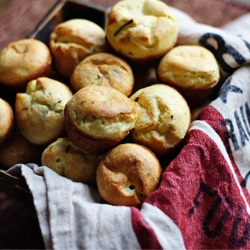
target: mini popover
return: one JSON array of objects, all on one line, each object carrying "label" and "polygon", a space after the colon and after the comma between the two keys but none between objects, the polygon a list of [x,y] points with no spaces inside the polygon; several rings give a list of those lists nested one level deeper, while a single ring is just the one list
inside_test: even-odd
[{"label": "mini popover", "polygon": [[118,53],[134,62],[144,63],[151,60],[162,56],[174,46],[177,40],[178,32],[178,23],[176,18],[169,6],[165,3],[159,0],[123,0],[114,4],[108,13],[106,19],[105,28],[107,39],[113,49]]},{"label": "mini popover", "polygon": [[90,152],[100,152],[105,151],[117,144],[128,135],[130,131],[135,125],[137,114],[134,104],[128,97],[119,91],[113,88],[105,86],[87,86],[76,92],[66,105],[64,112],[65,114],[65,126],[68,137],[70,138],[75,145],[84,150]]},{"label": "mini popover", "polygon": [[13,110],[10,104],[5,100],[1,98],[0,99],[0,144],[4,143],[7,139],[8,140],[13,131],[14,127],[14,123],[15,123],[14,119],[14,115]]},{"label": "mini popover", "polygon": [[108,152],[104,156],[99,163],[96,174],[96,178],[98,190],[102,198],[110,204],[115,205],[135,206],[137,207],[141,206],[142,202],[158,187],[161,177],[162,171],[159,161],[152,151],[142,145],[131,143],[123,143],[113,148]]},{"label": "mini popover", "polygon": [[133,89],[134,83],[134,77],[133,72],[131,66],[127,62],[120,58],[112,54],[108,53],[97,53],[87,57],[80,62],[75,68],[70,80],[71,86],[74,91],[77,91],[83,87],[91,85],[109,86],[114,88],[129,96]]},{"label": "mini popover", "polygon": [[91,153],[82,150],[76,146],[68,137],[62,137],[64,138],[59,138],[54,141],[45,148],[42,154],[41,161],[42,165],[46,166],[58,173],[60,175],[72,180],[76,182],[81,182],[92,186],[96,186],[96,171],[99,161],[103,154]]},{"label": "mini popover", "polygon": [[141,144],[149,148],[159,157],[168,155],[171,152],[177,147],[184,138],[191,122],[191,114],[189,106],[184,98],[176,89],[164,84],[155,84],[141,89],[134,93],[130,98],[134,101],[137,112],[137,118],[135,126],[131,133],[131,137],[133,142]]},{"label": "mini popover", "polygon": [[17,91],[24,88],[25,89],[26,85],[29,81],[39,77],[49,76],[52,70],[52,56],[50,51],[48,47],[42,42],[38,40],[34,39],[22,39],[9,43],[0,53],[0,83],[8,87],[12,90]]},{"label": "mini popover", "polygon": [[201,46],[197,45],[180,45],[175,47],[164,56],[161,60],[158,66],[157,73],[158,78],[161,82],[172,86],[176,88],[187,100],[190,105],[193,106],[199,105],[205,101],[211,94],[214,89],[218,83],[220,79],[220,71],[219,66],[215,57],[209,50]]},{"label": "mini popover", "polygon": [[84,19],[76,19],[78,18],[65,21],[57,25],[54,29],[50,36],[50,48],[53,55],[55,67],[63,76],[70,77],[76,65],[86,57],[92,54],[99,52],[106,51],[107,48],[104,29],[95,23],[91,21]]},{"label": "mini popover", "polygon": [[64,127],[64,109],[66,104],[72,96],[72,93],[68,86],[56,80],[45,77],[39,78],[29,82],[25,93],[16,93],[15,112],[16,122],[20,132],[27,140],[34,144],[41,145],[47,145],[60,136],[65,132]]}]

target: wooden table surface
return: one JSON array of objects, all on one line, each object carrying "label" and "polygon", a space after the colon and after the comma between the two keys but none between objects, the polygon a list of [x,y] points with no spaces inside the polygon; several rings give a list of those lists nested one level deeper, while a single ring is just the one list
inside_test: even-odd
[{"label": "wooden table surface", "polygon": [[[10,42],[26,37],[33,31],[37,24],[55,4],[59,0],[0,0],[0,50]],[[236,4],[231,4],[231,0],[162,0],[169,5],[177,8],[186,12],[198,22],[208,24],[217,27],[221,26],[240,16],[250,12],[250,8]],[[112,6],[118,0],[78,0],[81,1],[90,2],[108,7]]]}]

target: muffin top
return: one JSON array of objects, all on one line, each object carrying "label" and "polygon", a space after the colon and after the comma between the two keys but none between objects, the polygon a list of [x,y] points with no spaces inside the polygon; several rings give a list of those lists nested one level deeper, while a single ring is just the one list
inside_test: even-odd
[{"label": "muffin top", "polygon": [[134,127],[137,114],[134,107],[134,103],[129,98],[119,91],[110,87],[102,86],[87,86],[76,92],[66,106],[65,111],[65,116],[70,122],[79,132],[97,139],[115,139],[121,137]]},{"label": "muffin top", "polygon": [[106,51],[107,47],[105,37],[105,33],[104,29],[95,23],[91,21],[84,19],[71,19],[61,23],[56,26],[50,36],[50,48],[52,53],[54,57],[54,63],[57,70],[63,75],[67,77],[70,77],[76,65],[86,57],[92,54],[99,52]]},{"label": "muffin top", "polygon": [[111,9],[106,18],[105,28],[107,39],[113,48],[122,55],[132,60],[148,60],[161,56],[173,47],[177,39],[178,31],[178,24],[174,15],[168,5],[161,1],[155,0],[124,0],[116,3]]},{"label": "muffin top", "polygon": [[72,93],[68,86],[58,81],[45,77],[40,77],[40,78],[33,80],[28,83],[27,88],[25,93],[17,93],[16,97],[15,108],[15,115],[17,124],[20,132],[26,139],[35,144],[41,145],[45,145],[49,143],[62,134],[64,130],[64,109],[66,104],[72,96]]},{"label": "muffin top", "polygon": [[38,40],[34,39],[23,39],[11,43],[6,46],[0,53],[0,83],[9,86],[16,86],[24,84],[33,79],[42,76],[47,76],[51,72],[51,68],[52,58],[49,48],[42,42]]},{"label": "muffin top", "polygon": [[0,99],[0,144],[1,144],[6,141],[11,134],[14,127],[14,117],[13,110],[11,106],[8,102],[1,98]]},{"label": "muffin top", "polygon": [[136,142],[146,146],[154,152],[155,154],[160,156],[169,153],[175,149],[176,147],[185,136],[191,121],[191,116],[190,109],[185,99],[177,90],[169,86],[162,84],[155,84],[139,90],[130,97],[134,101],[138,116],[135,126],[131,133],[134,142]]},{"label": "muffin top", "polygon": [[207,88],[215,84],[219,81],[220,77],[220,72],[218,64],[213,54],[207,49],[203,47],[196,45],[179,45],[174,48],[165,55],[161,60],[158,66],[157,73],[158,76],[161,81],[182,89],[202,89]]},{"label": "muffin top", "polygon": [[123,93],[127,96],[132,92],[134,85],[134,77],[132,69],[128,63],[122,59],[114,55],[107,53],[96,53],[96,54],[89,56],[79,63],[74,70],[70,80],[72,89],[76,91],[82,88],[90,85],[109,86],[114,88]]},{"label": "muffin top", "polygon": [[108,152],[104,156],[99,162],[96,174],[97,184],[100,195],[109,203],[115,205],[140,206],[147,196],[158,187],[160,180],[162,171],[160,163],[154,154],[147,148],[141,145],[133,143],[123,143],[113,148]]},{"label": "muffin top", "polygon": [[44,165],[50,168],[59,174],[65,177],[74,181],[81,182],[91,185],[96,186],[96,172],[97,166],[99,161],[102,156],[102,154],[93,153],[89,153],[78,148],[69,138],[65,137],[57,138],[57,139],[46,147],[42,153],[41,161],[42,165]]}]

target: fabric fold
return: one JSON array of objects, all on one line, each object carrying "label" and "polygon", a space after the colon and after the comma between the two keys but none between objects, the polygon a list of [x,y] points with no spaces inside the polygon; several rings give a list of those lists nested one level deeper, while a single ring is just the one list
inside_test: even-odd
[{"label": "fabric fold", "polygon": [[[237,36],[230,32],[230,27],[223,30],[194,22],[190,17],[181,11],[175,10],[180,26],[177,44],[199,44],[213,52],[220,65],[224,78],[218,97],[202,110],[198,120],[193,122],[186,136],[183,147],[178,156],[165,168],[159,188],[146,199],[141,209],[126,207],[119,207],[106,204],[100,197],[97,190],[81,183],[76,183],[58,175],[47,167],[32,164],[24,165],[17,165],[10,169],[9,173],[16,175],[22,175],[25,179],[33,196],[46,248],[53,249],[160,249],[250,249],[249,192],[250,184],[248,180],[249,173],[250,151],[250,40],[245,40],[247,30],[243,28]],[[232,25],[233,29],[241,26],[241,18]]]}]

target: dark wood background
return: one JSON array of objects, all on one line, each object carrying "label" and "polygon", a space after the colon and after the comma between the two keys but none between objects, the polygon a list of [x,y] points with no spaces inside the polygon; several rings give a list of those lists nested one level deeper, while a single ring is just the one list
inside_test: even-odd
[{"label": "dark wood background", "polygon": [[[33,31],[37,24],[58,0],[0,0],[0,50],[10,42],[26,37]],[[228,0],[162,0],[169,5],[177,8],[186,12],[198,22],[208,24],[216,27],[220,27],[234,19],[249,12],[250,12],[250,8],[234,4]],[[112,6],[118,0],[87,0],[87,1],[108,7]]]}]

